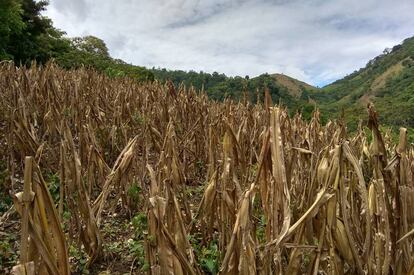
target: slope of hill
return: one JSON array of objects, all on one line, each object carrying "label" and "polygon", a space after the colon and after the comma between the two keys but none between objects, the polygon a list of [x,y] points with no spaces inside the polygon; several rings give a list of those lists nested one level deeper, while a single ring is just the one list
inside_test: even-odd
[{"label": "slope of hill", "polygon": [[271,76],[275,78],[276,82],[281,86],[287,88],[290,94],[294,96],[299,97],[301,96],[303,91],[305,90],[310,91],[317,91],[315,90],[319,89],[309,84],[291,77],[283,74],[275,73],[277,74],[272,74]]},{"label": "slope of hill", "polygon": [[397,45],[390,49],[386,49],[383,54],[368,62],[366,66],[342,79],[324,87],[311,95],[324,111],[330,114],[338,115],[338,110],[344,110],[346,119],[351,123],[351,128],[356,126],[359,118],[365,111],[365,106],[370,102],[374,103],[379,114],[381,121],[388,125],[397,127],[401,126],[414,127],[414,36],[405,40],[401,45]]}]

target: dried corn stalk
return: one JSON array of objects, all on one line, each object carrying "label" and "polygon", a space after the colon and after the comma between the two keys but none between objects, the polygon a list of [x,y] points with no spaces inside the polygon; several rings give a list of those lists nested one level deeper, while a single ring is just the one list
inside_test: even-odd
[{"label": "dried corn stalk", "polygon": [[81,176],[81,164],[80,159],[75,147],[70,129],[66,126],[64,129],[64,140],[62,141],[61,156],[61,162],[62,166],[61,173],[61,183],[65,189],[66,200],[68,203],[68,207],[72,213],[71,217],[72,221],[72,232],[79,232],[79,239],[85,248],[87,253],[89,256],[88,265],[92,264],[101,254],[102,247],[102,243],[100,234],[94,214],[93,214],[87,190]]},{"label": "dried corn stalk", "polygon": [[18,212],[22,217],[22,236],[20,265],[14,268],[14,274],[70,274],[66,241],[59,218],[49,191],[37,165],[33,163],[33,157],[26,157],[25,166],[25,186],[24,191],[16,194],[14,198],[15,206]]}]

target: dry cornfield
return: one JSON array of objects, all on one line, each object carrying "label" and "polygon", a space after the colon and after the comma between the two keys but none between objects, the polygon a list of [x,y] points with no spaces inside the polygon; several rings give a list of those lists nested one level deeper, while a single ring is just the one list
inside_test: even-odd
[{"label": "dry cornfield", "polygon": [[[127,78],[112,79],[86,69],[67,71],[50,64],[43,67],[17,68],[12,64],[4,63],[0,65],[0,126],[1,130],[0,159],[5,165],[9,174],[1,188],[13,195],[17,214],[12,209],[1,217],[2,224],[16,218],[21,223],[20,262],[14,269],[15,274],[67,274],[89,270],[93,273],[110,272],[161,274],[414,274],[414,213],[410,210],[414,205],[414,149],[407,141],[407,130],[401,127],[399,144],[394,144],[389,136],[381,133],[373,105],[367,107],[367,126],[361,124],[357,132],[350,135],[341,121],[331,121],[321,126],[317,110],[309,122],[303,120],[299,114],[289,117],[286,109],[273,105],[270,95],[265,93],[263,103],[209,101],[204,92],[160,83],[139,83]],[[131,235],[110,236],[128,230]]]}]

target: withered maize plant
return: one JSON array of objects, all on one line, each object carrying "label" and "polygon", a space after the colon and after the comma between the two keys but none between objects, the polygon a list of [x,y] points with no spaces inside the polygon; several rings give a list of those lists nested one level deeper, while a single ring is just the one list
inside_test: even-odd
[{"label": "withered maize plant", "polygon": [[[361,124],[357,131],[350,134],[341,121],[330,121],[322,126],[317,109],[308,123],[298,113],[291,118],[284,107],[274,105],[268,92],[264,92],[263,101],[253,105],[246,100],[217,102],[209,100],[203,91],[156,82],[139,83],[127,78],[112,79],[87,69],[66,71],[52,64],[17,68],[13,64],[3,63],[0,67],[0,125],[3,131],[0,153],[13,177],[3,187],[12,190],[25,190],[15,196],[16,209],[21,215],[22,233],[20,265],[15,268],[16,273],[69,274],[68,244],[75,244],[87,254],[89,268],[105,256],[102,238],[102,220],[112,218],[108,213],[121,212],[133,214],[139,211],[146,214],[148,221],[145,242],[145,258],[148,274],[200,274],[208,272],[201,264],[199,247],[206,247],[213,241],[217,243],[217,272],[221,274],[414,274],[414,149],[407,141],[407,130],[401,127],[399,143],[395,144],[380,131],[378,117],[373,105],[368,105],[365,125]],[[56,173],[60,178],[59,200],[52,200],[42,174],[47,172]],[[139,206],[128,195],[128,189],[138,182],[140,195],[144,200]],[[187,191],[195,186],[202,191],[195,197]],[[62,219],[64,208],[71,213],[69,221]],[[26,168],[24,180],[17,180]],[[189,237],[197,236],[197,246]]]}]

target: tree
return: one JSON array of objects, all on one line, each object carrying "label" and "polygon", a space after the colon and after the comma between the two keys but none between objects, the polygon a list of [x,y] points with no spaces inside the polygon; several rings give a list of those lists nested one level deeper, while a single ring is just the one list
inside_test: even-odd
[{"label": "tree", "polygon": [[6,51],[11,55],[16,63],[25,63],[30,61],[38,56],[38,52],[41,47],[38,42],[38,38],[42,33],[46,33],[47,28],[51,27],[51,20],[44,18],[40,13],[45,9],[47,2],[42,1],[36,2],[32,0],[22,0],[21,5],[22,11],[21,18],[25,25],[25,29],[20,32],[15,33],[10,36],[10,40]]},{"label": "tree", "polygon": [[0,25],[7,30],[7,25],[12,26],[8,39],[2,41],[4,45],[3,49],[7,56],[15,61],[16,64],[29,64],[32,60],[36,60],[42,64],[51,58],[60,54],[60,52],[68,50],[69,45],[68,41],[62,38],[64,33],[54,28],[50,19],[46,17],[42,16],[41,12],[45,10],[48,4],[48,1],[20,0],[2,0],[0,3],[8,7],[7,12],[0,6],[0,13],[7,13],[11,19],[10,24],[4,23],[4,19],[0,21]]},{"label": "tree", "polygon": [[105,57],[109,57],[109,52],[107,47],[104,41],[101,39],[94,36],[88,35],[90,36],[80,37],[76,37],[71,39],[73,47],[81,51],[84,51],[88,53],[95,54]]},{"label": "tree", "polygon": [[10,59],[14,57],[8,53],[8,48],[10,41],[10,37],[16,35],[20,34],[24,29],[25,25],[22,19],[22,15],[23,11],[20,4],[17,0],[1,0],[0,3],[0,59]]}]

